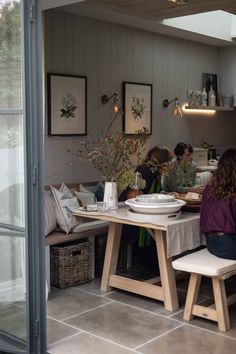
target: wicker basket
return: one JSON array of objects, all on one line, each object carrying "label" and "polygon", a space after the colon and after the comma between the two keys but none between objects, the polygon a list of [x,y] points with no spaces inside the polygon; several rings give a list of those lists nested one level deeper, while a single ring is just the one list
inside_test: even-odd
[{"label": "wicker basket", "polygon": [[51,285],[56,287],[63,288],[74,286],[85,283],[91,280],[92,277],[91,272],[92,265],[91,248],[91,243],[87,239],[83,240],[67,243],[60,245],[51,247],[50,252],[50,267]]}]

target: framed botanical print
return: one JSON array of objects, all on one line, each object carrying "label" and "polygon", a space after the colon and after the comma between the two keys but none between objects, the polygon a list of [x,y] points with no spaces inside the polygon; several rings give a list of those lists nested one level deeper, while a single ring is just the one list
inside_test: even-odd
[{"label": "framed botanical print", "polygon": [[87,135],[87,78],[83,76],[73,76],[49,73],[47,76],[48,86],[48,135],[58,136],[77,135]]},{"label": "framed botanical print", "polygon": [[123,82],[123,131],[127,134],[137,134],[141,133],[150,134],[152,133],[152,85],[148,84],[129,82]]}]

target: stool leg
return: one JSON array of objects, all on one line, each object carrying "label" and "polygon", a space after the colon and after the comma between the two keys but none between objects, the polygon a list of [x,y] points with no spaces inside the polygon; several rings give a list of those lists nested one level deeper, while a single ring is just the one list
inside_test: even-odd
[{"label": "stool leg", "polygon": [[183,315],[184,320],[190,321],[193,317],[192,312],[193,305],[197,303],[198,298],[201,281],[201,275],[193,273],[191,273],[188,289],[187,295],[184,312],[184,317]]},{"label": "stool leg", "polygon": [[215,303],[219,330],[224,331],[226,331],[230,329],[230,325],[228,309],[226,293],[224,280],[220,280],[219,278],[212,278],[212,282],[214,295],[214,299]]}]

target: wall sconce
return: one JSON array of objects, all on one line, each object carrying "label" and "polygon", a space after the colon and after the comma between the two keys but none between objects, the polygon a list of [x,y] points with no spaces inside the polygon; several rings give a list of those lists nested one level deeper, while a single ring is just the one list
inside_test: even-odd
[{"label": "wall sconce", "polygon": [[101,100],[103,104],[104,104],[108,103],[114,96],[113,105],[113,110],[116,114],[117,113],[120,111],[120,108],[118,96],[118,92],[114,92],[111,96],[105,95],[105,94],[101,96]]},{"label": "wall sconce", "polygon": [[169,101],[168,99],[164,99],[162,105],[163,103],[163,107],[167,108],[169,105],[173,103],[172,115],[175,116],[181,115],[179,116],[183,117],[183,115],[181,109],[179,105],[179,102],[177,97],[175,97],[175,98]]}]

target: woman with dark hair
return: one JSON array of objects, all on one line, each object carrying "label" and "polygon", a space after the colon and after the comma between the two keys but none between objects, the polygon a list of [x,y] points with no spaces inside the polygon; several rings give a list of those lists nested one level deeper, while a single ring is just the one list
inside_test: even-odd
[{"label": "woman with dark hair", "polygon": [[164,146],[155,146],[148,151],[145,159],[142,165],[137,167],[136,171],[142,173],[142,177],[146,182],[146,187],[142,190],[144,194],[153,193],[159,193],[161,189],[161,177],[163,166],[164,164],[169,162],[171,156],[170,152],[168,148]]},{"label": "woman with dark hair", "polygon": [[207,247],[209,251],[216,256],[222,258],[236,260],[236,149],[228,149],[220,158],[217,169],[213,175],[212,179],[206,187],[202,198],[200,218],[200,227],[202,232],[206,235]]},{"label": "woman with dark hair", "polygon": [[[161,189],[161,178],[162,174],[163,166],[170,161],[171,154],[168,148],[164,146],[155,146],[148,151],[146,156],[142,164],[136,168],[136,171],[141,173],[143,179],[145,180],[146,184],[145,188],[141,190],[144,194],[155,193],[159,193]],[[138,259],[138,262],[156,271],[158,268],[156,247],[155,243],[152,238],[149,234],[146,229],[132,226],[128,225],[124,225],[122,232],[122,240],[132,245],[133,247],[133,256]],[[129,187],[124,191],[123,191],[119,198],[120,201],[127,199],[127,194],[129,194]]]},{"label": "woman with dark hair", "polygon": [[164,177],[162,186],[165,191],[170,192],[175,192],[184,193],[188,192],[203,193],[204,188],[200,187],[194,187],[196,183],[196,167],[190,160],[190,156],[191,152],[188,150],[191,148],[184,143],[182,141],[175,146],[174,152],[177,158],[172,161],[170,170],[168,172]]}]

